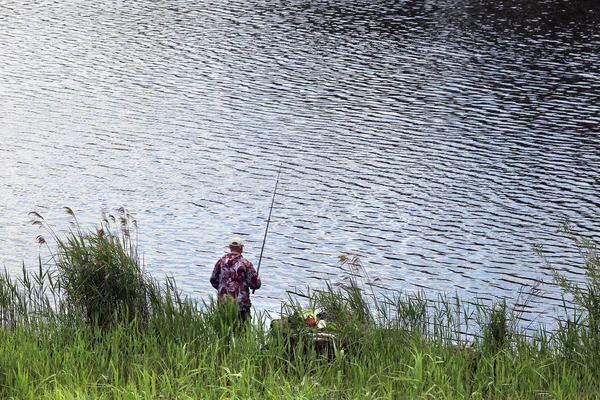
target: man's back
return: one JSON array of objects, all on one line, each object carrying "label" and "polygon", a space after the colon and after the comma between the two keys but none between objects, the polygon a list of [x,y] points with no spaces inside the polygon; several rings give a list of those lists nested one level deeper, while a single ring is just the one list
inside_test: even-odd
[{"label": "man's back", "polygon": [[243,257],[241,253],[234,252],[230,252],[217,261],[210,279],[211,285],[218,291],[219,299],[223,299],[226,295],[235,299],[240,306],[240,310],[245,311],[249,310],[251,306],[250,295],[250,289],[259,289],[261,286],[261,281],[252,264]]}]

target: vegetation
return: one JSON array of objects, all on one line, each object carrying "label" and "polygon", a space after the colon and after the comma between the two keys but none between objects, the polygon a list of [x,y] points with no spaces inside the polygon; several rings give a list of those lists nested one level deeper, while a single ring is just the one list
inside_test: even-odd
[{"label": "vegetation", "polygon": [[[359,283],[357,276],[364,273],[357,258],[342,257],[342,266],[349,268],[348,284],[307,291],[308,310],[315,310],[327,323],[325,330],[333,336],[327,347],[317,347],[313,339],[319,328],[306,323],[306,309],[292,299],[282,311],[284,323],[276,329],[265,328],[270,315],[258,314],[254,323],[237,330],[235,324],[236,307],[218,305],[211,300],[199,302],[181,297],[172,278],[160,285],[142,271],[130,227],[133,222],[123,209],[121,219],[106,218],[100,229],[84,233],[77,224],[64,241],[46,227],[58,245],[52,256],[55,268],[26,271],[14,281],[6,272],[0,278],[0,397],[19,399],[220,399],[225,398],[385,399],[396,398],[485,399],[596,398],[598,394],[598,289],[598,261],[595,245],[574,235],[584,254],[590,277],[581,288],[556,272],[556,281],[575,298],[577,313],[553,332],[543,331],[528,336],[517,329],[515,313],[503,300],[491,305],[465,303],[459,299],[428,300],[421,294],[378,298]],[[35,214],[37,224],[46,225],[40,215]],[[120,220],[120,228],[111,227]],[[42,236],[38,242],[48,244]]]},{"label": "vegetation", "polygon": [[559,333],[562,337],[561,341],[564,345],[564,352],[575,362],[585,362],[600,368],[600,262],[597,243],[574,232],[569,221],[565,221],[559,232],[565,235],[572,241],[579,251],[584,261],[585,279],[581,284],[561,274],[545,257],[541,246],[537,246],[535,250],[545,259],[554,276],[554,282],[560,286],[573,302],[573,306],[565,321],[559,321]]}]

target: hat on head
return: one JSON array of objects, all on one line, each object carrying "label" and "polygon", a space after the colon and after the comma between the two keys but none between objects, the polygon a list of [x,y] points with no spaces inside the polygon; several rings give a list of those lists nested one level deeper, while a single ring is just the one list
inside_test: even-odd
[{"label": "hat on head", "polygon": [[238,237],[235,237],[231,239],[229,243],[229,247],[243,247],[244,245],[244,240]]}]

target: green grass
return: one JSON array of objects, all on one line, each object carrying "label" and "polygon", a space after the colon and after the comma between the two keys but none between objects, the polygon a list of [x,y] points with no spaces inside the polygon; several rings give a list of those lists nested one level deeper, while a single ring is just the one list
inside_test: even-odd
[{"label": "green grass", "polygon": [[[57,316],[50,316],[32,325],[23,322],[0,330],[0,397],[20,399],[57,398],[155,399],[160,398],[298,398],[315,399],[396,398],[487,398],[595,398],[598,388],[598,369],[585,354],[564,354],[556,337],[534,340],[512,335],[510,343],[499,345],[497,338],[488,339],[485,332],[481,340],[468,344],[449,344],[434,335],[398,328],[398,321],[379,314],[379,322],[366,324],[344,315],[344,326],[336,329],[338,339],[328,355],[319,353],[308,342],[291,340],[292,330],[271,331],[262,327],[263,323],[254,324],[234,336],[219,328],[220,310],[214,303],[196,304],[188,300],[178,303],[171,297],[162,313],[153,315],[142,329],[137,319],[121,321],[108,329],[90,324],[82,317],[69,324],[60,323]],[[345,302],[344,292],[320,292],[314,299]],[[492,316],[490,325],[495,329],[498,318]]]},{"label": "green grass", "polygon": [[[256,312],[255,321],[244,329],[231,329],[231,309],[216,304],[212,299],[201,302],[181,298],[173,278],[160,285],[143,273],[127,223],[123,223],[119,239],[108,226],[87,233],[76,227],[63,241],[56,236],[57,250],[53,249],[53,268],[40,267],[13,280],[6,272],[0,277],[0,398],[7,399],[368,399],[572,399],[598,398],[600,368],[593,335],[595,318],[582,306],[579,316],[563,321],[556,331],[539,330],[536,334],[526,336],[516,328],[514,311],[503,300],[494,304],[468,303],[458,298],[427,300],[423,294],[382,297],[361,287],[355,278],[340,288],[330,285],[318,290],[307,290],[308,309],[326,311],[327,331],[337,336],[327,347],[316,347],[311,339],[316,329],[304,326],[304,311],[292,297],[282,311],[285,322],[273,329],[265,328],[271,316]],[[353,277],[362,270],[358,259],[342,258],[342,265],[350,268]],[[591,291],[579,292],[584,305],[593,304]],[[136,301],[110,294],[121,291],[138,296]],[[459,332],[467,327],[476,334],[469,337]],[[106,271],[124,279],[107,280]],[[97,289],[108,284],[111,290]]]}]

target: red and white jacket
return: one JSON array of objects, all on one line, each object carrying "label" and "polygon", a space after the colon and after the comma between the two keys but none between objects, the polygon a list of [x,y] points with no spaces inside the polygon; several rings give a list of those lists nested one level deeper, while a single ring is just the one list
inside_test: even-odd
[{"label": "red and white jacket", "polygon": [[215,265],[214,269],[210,278],[211,285],[218,291],[219,299],[220,300],[227,296],[234,298],[239,303],[240,310],[245,311],[251,309],[250,293],[250,289],[259,289],[261,286],[261,280],[251,262],[247,261],[240,253],[228,253],[221,258]]}]

